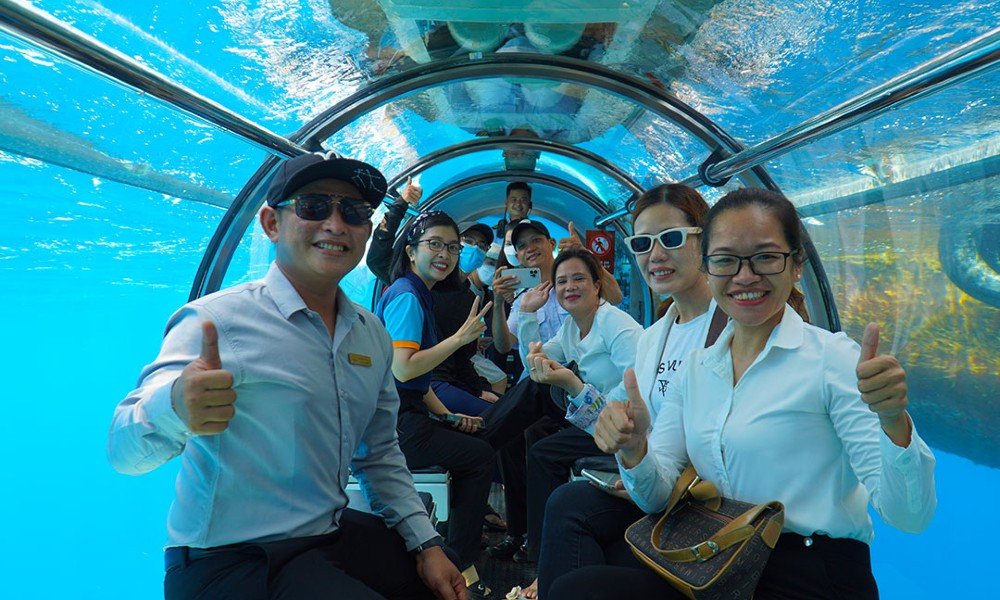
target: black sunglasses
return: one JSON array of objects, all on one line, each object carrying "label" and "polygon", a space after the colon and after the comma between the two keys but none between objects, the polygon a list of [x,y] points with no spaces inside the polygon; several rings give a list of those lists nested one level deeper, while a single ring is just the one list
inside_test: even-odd
[{"label": "black sunglasses", "polygon": [[335,207],[337,207],[346,224],[357,226],[369,221],[374,211],[370,204],[363,199],[333,194],[310,193],[298,195],[274,205],[278,208],[294,204],[296,215],[303,220],[316,221],[323,221],[330,217]]}]

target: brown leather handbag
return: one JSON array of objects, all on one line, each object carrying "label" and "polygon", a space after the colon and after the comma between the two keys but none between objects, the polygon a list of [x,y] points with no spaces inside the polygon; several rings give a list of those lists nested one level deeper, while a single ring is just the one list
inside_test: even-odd
[{"label": "brown leather handbag", "polygon": [[642,518],[626,530],[625,537],[633,552],[641,561],[664,578],[691,600],[742,600],[751,598],[771,551],[776,545],[784,523],[784,505],[776,501],[755,505],[722,497],[712,483],[700,479],[693,466],[689,466],[678,479],[664,512]]}]

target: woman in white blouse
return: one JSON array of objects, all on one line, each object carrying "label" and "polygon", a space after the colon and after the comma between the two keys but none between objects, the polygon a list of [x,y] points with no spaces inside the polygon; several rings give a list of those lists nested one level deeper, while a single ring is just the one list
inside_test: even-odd
[{"label": "woman in white blouse", "polygon": [[[679,377],[672,382],[649,435],[651,421],[632,373],[626,375],[629,403],[612,403],[602,414],[594,435],[600,448],[617,454],[626,490],[645,512],[661,511],[681,470],[690,463],[725,496],[756,503],[779,499],[786,507],[785,528],[758,584],[754,599],[873,599],[879,597],[868,554],[873,531],[867,508],[869,502],[887,523],[910,533],[926,529],[936,507],[933,455],[917,433],[908,414],[905,373],[893,356],[877,356],[878,328],[873,324],[866,329],[862,349],[842,333],[834,334],[807,324],[785,303],[801,275],[804,259],[801,223],[792,204],[778,193],[759,189],[742,189],[727,194],[710,211],[703,229],[702,251],[713,297],[732,320],[713,347],[693,351]],[[650,570],[590,566],[557,580],[546,600],[580,597],[584,588],[587,598],[682,598],[669,584]]]},{"label": "woman in white blouse", "polygon": [[[532,380],[563,390],[567,404],[567,421],[576,426],[568,426],[532,444],[527,454],[527,500],[528,532],[524,559],[537,560],[546,502],[550,494],[569,478],[572,465],[578,458],[604,454],[596,445],[591,434],[597,413],[587,409],[591,402],[615,397],[624,398],[623,373],[635,363],[637,343],[643,329],[631,316],[601,298],[600,267],[593,255],[584,249],[570,249],[560,253],[553,262],[553,280],[526,292],[521,301],[518,323],[518,339],[531,344],[525,362]],[[554,285],[557,302],[569,315],[552,338],[541,345],[536,313],[547,300]],[[564,365],[574,361],[578,368],[577,374]]]}]

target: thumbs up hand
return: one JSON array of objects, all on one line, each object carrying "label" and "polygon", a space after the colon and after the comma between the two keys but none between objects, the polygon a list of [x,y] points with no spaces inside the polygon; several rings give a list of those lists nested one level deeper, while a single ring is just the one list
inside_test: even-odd
[{"label": "thumbs up hand", "polygon": [[401,196],[402,198],[408,205],[413,206],[417,204],[422,197],[423,191],[419,184],[419,180],[415,181],[409,176]]},{"label": "thumbs up hand", "polygon": [[568,232],[568,237],[562,238],[558,241],[558,252],[562,252],[571,249],[582,249],[583,245],[582,242],[575,231],[573,222],[569,222],[567,226]]},{"label": "thumbs up hand", "polygon": [[647,451],[647,434],[651,425],[651,417],[639,390],[635,374],[632,369],[626,369],[624,377],[625,388],[628,395],[628,402],[609,402],[602,411],[595,427],[594,438],[599,448],[606,453],[619,453],[623,464],[630,469],[641,461]]},{"label": "thumbs up hand", "polygon": [[236,392],[232,389],[233,374],[223,369],[219,353],[217,329],[212,321],[205,321],[202,325],[202,344],[200,356],[187,365],[173,385],[171,391],[171,401],[173,409],[191,432],[200,435],[212,435],[224,431],[235,414]]},{"label": "thumbs up hand", "polygon": [[[908,403],[906,377],[905,371],[893,355],[877,355],[879,343],[879,325],[869,322],[864,332],[861,347],[861,353],[856,370],[858,386],[863,402],[878,415],[883,428],[892,440],[900,445],[909,445],[910,422],[905,409]],[[896,434],[904,434],[906,444],[900,444]]]}]

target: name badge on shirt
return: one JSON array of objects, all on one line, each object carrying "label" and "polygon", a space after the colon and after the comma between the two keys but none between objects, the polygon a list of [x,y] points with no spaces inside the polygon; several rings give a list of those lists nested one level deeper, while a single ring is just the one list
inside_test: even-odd
[{"label": "name badge on shirt", "polygon": [[349,363],[353,365],[359,365],[368,367],[372,367],[372,361],[371,357],[365,355],[353,353],[348,354]]}]

